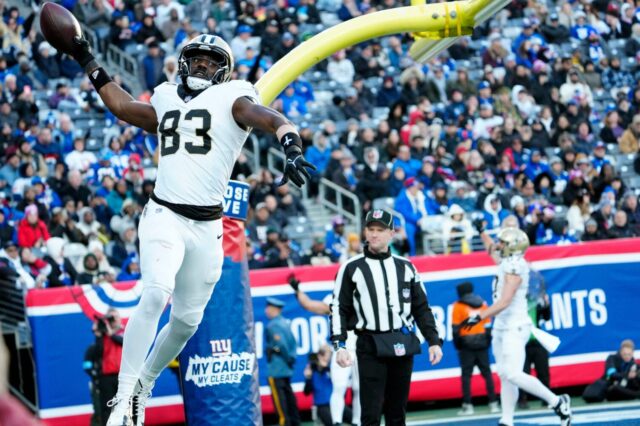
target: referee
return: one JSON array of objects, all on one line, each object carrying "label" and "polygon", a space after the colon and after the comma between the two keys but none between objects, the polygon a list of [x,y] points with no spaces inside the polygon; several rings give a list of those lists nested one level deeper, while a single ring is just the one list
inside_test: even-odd
[{"label": "referee", "polygon": [[420,277],[415,268],[408,259],[391,254],[389,246],[394,233],[392,214],[377,208],[366,215],[364,233],[366,242],[364,253],[353,257],[342,265],[337,274],[331,310],[331,332],[338,365],[343,368],[352,365],[351,357],[345,346],[347,330],[355,329],[357,336],[356,354],[360,372],[361,426],[379,425],[383,413],[387,425],[404,425],[413,364],[413,355],[420,353],[420,342],[415,333],[416,323],[429,345],[429,358],[432,365],[438,364],[442,357],[441,343]]}]

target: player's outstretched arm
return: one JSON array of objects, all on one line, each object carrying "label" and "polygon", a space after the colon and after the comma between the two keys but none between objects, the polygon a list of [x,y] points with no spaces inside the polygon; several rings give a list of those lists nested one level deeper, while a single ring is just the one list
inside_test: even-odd
[{"label": "player's outstretched arm", "polygon": [[254,103],[247,98],[242,97],[235,100],[232,110],[233,118],[240,124],[246,128],[256,128],[269,133],[275,133],[283,148],[287,159],[284,172],[284,176],[280,184],[281,186],[290,180],[295,184],[300,187],[305,183],[304,178],[310,179],[310,175],[307,169],[316,170],[316,167],[307,161],[302,154],[302,143],[299,135],[294,125],[281,114],[273,109],[260,105]]},{"label": "player's outstretched arm", "polygon": [[90,46],[87,40],[83,38],[77,37],[73,40],[78,44],[78,48],[75,54],[76,61],[84,68],[96,90],[107,107],[116,117],[148,132],[153,133],[157,133],[158,122],[155,110],[151,104],[140,102],[136,100],[127,92],[114,82],[105,70],[100,66],[92,55]]},{"label": "player's outstretched arm", "polygon": [[291,274],[288,279],[289,284],[295,292],[296,298],[302,307],[309,312],[314,313],[320,315],[330,315],[330,306],[322,301],[313,300],[301,290],[299,288],[300,283],[295,276],[296,275]]}]

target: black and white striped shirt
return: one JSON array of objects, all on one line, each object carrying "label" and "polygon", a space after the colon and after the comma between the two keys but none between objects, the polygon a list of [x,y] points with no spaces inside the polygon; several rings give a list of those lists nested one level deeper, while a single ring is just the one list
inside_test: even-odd
[{"label": "black and white striped shirt", "polygon": [[336,278],[331,309],[331,332],[333,341],[345,341],[347,330],[378,332],[386,332],[399,329],[405,326],[414,327],[414,321],[430,346],[440,343],[433,315],[430,309],[422,281],[415,267],[408,259],[388,253],[373,254],[365,248],[364,254],[357,255],[341,265]]}]

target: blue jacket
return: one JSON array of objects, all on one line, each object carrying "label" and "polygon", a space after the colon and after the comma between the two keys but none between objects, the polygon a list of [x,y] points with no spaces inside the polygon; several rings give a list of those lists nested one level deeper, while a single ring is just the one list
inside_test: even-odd
[{"label": "blue jacket", "polygon": [[269,321],[267,325],[266,332],[267,373],[268,377],[281,378],[291,377],[293,374],[293,366],[295,366],[297,345],[291,329],[290,321],[281,316],[279,316]]},{"label": "blue jacket", "polygon": [[418,173],[422,166],[422,162],[416,159],[411,158],[407,161],[401,160],[397,158],[393,163],[393,167],[392,174],[394,169],[400,168],[404,169],[405,173],[405,179],[417,176]]},{"label": "blue jacket", "polygon": [[314,367],[311,378],[305,380],[304,394],[307,395],[313,392],[313,404],[316,406],[326,405],[330,403],[330,399],[333,388],[329,368],[326,368],[321,371],[317,371]]},{"label": "blue jacket", "polygon": [[401,191],[400,195],[396,199],[394,205],[394,209],[400,213],[404,218],[407,226],[411,226],[416,227],[418,222],[422,217],[422,213],[417,209],[417,205],[414,213],[413,207],[405,189]]},{"label": "blue jacket", "polygon": [[551,171],[548,165],[544,163],[534,163],[529,161],[526,166],[524,172],[529,179],[534,180],[539,174]]},{"label": "blue jacket", "polygon": [[310,146],[306,151],[305,156],[308,162],[316,166],[316,170],[309,170],[311,175],[323,175],[330,160],[331,156],[331,150],[327,147],[324,151],[320,151],[316,146]]}]

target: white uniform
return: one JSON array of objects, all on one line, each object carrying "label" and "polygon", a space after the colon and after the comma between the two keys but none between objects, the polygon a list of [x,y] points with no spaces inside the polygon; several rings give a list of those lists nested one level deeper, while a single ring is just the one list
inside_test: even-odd
[{"label": "white uniform", "polygon": [[[160,150],[167,153],[160,156],[154,193],[160,198],[171,203],[203,206],[221,204],[235,163],[250,132],[239,127],[232,115],[232,106],[239,97],[248,97],[258,104],[258,95],[254,87],[247,81],[234,80],[227,83],[212,86],[187,103],[177,95],[178,84],[164,83],[155,88],[151,101],[157,113],[159,125],[158,133]],[[179,136],[172,136],[174,132]]]},{"label": "white uniform", "polygon": [[[357,337],[354,331],[348,329],[345,344],[346,349],[350,354],[352,363],[351,367],[340,367],[337,363],[336,353],[334,352],[331,360],[330,371],[330,376],[333,387],[330,402],[330,409],[333,423],[342,424],[345,402],[345,392],[350,385],[352,389],[352,424],[356,425],[360,424],[361,407],[359,397],[359,376],[356,349]],[[323,299],[323,302],[330,306],[334,295],[330,294]]]},{"label": "white uniform", "polygon": [[536,378],[523,372],[526,353],[525,347],[531,335],[532,322],[528,314],[527,294],[529,283],[529,267],[523,256],[513,256],[508,258],[502,259],[498,267],[498,273],[493,282],[493,295],[494,303],[501,298],[505,283],[505,274],[512,274],[521,277],[521,282],[508,307],[496,315],[493,327],[494,331],[492,342],[497,371],[502,381],[501,396],[502,416],[499,422],[509,426],[513,424],[513,418],[518,396],[518,387],[552,404],[558,398]]},{"label": "white uniform", "polygon": [[360,421],[361,409],[359,395],[359,378],[356,348],[357,337],[354,331],[347,331],[346,350],[349,351],[352,363],[351,367],[341,368],[337,363],[336,353],[332,354],[330,374],[333,388],[330,400],[330,407],[333,423],[342,424],[345,403],[345,392],[350,385],[352,389],[352,424],[359,425]]},{"label": "white uniform", "polygon": [[[178,94],[178,85],[167,83],[159,85],[151,99],[159,121],[158,132],[160,155],[154,196],[160,201],[150,200],[143,211],[139,227],[142,280],[144,287],[140,303],[127,325],[125,335],[118,395],[122,399],[130,397],[138,377],[145,383],[152,383],[171,360],[177,356],[199,325],[206,305],[221,274],[223,261],[222,220],[204,220],[202,212],[211,212],[215,206],[220,206],[235,162],[249,133],[237,125],[232,114],[232,106],[238,97],[247,97],[258,103],[257,93],[250,83],[242,81],[232,81],[209,87],[192,99],[182,99]],[[169,323],[155,336],[158,321],[171,295],[172,309]],[[155,337],[156,343],[148,353]]]}]

